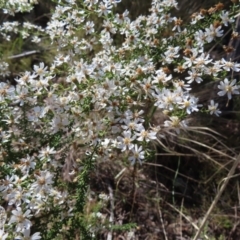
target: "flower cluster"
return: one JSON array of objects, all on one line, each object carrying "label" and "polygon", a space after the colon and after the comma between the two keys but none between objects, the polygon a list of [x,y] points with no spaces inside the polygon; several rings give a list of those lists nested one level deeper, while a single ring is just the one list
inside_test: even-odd
[{"label": "flower cluster", "polygon": [[[223,27],[234,24],[234,11],[217,10],[208,15],[196,14],[186,28],[181,19],[171,16],[170,9],[178,7],[176,0],[153,0],[149,15],[131,20],[127,10],[122,13],[116,13],[116,8],[120,0],[84,0],[80,7],[76,0],[60,1],[45,29],[30,23],[5,22],[0,26],[1,34],[6,41],[10,41],[14,33],[19,35],[23,39],[28,39],[41,46],[41,38],[45,37],[56,49],[56,55],[49,66],[43,62],[35,64],[32,71],[26,71],[17,77],[15,87],[6,81],[0,83],[0,136],[2,141],[0,158],[4,163],[0,185],[1,203],[7,206],[6,211],[7,218],[0,232],[0,239],[41,239],[46,233],[44,226],[51,230],[48,220],[53,224],[65,221],[74,215],[74,194],[68,188],[62,175],[74,182],[76,176],[81,170],[81,160],[93,153],[96,162],[119,159],[126,160],[133,164],[140,164],[149,157],[150,143],[158,138],[168,138],[167,133],[180,134],[182,129],[187,132],[188,126],[187,118],[194,112],[205,111],[218,116],[222,113],[218,108],[218,104],[211,99],[208,108],[198,103],[198,98],[190,92],[194,85],[203,83],[207,76],[214,81],[225,78],[218,85],[218,96],[227,95],[228,99],[240,92],[236,80],[231,78],[234,72],[240,72],[240,64],[224,59],[213,60],[206,50],[206,46],[219,40],[224,34]],[[4,7],[5,14],[31,10],[36,1],[18,4],[14,1],[9,1]],[[155,125],[150,121],[156,109],[162,111],[168,119]],[[10,74],[7,63],[3,61],[0,65],[0,75],[7,78]],[[38,232],[31,233],[31,228],[35,222]],[[75,150],[79,145],[78,154],[71,154],[71,149]],[[58,214],[57,217],[51,213],[54,208]],[[172,30],[170,35],[161,33],[169,32],[169,26]],[[61,174],[63,168],[66,172]],[[217,20],[221,24],[215,24]],[[59,229],[59,233],[65,229]]]}]

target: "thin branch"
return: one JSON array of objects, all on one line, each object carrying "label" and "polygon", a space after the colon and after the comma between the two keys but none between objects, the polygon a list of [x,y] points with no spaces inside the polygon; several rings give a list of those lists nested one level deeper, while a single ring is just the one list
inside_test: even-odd
[{"label": "thin branch", "polygon": [[162,214],[162,213],[159,206],[159,201],[157,205],[158,209],[159,215],[162,226],[164,236],[165,240],[168,240],[167,234],[165,228],[163,219]]},{"label": "thin branch", "polygon": [[[114,224],[114,202],[113,191],[110,185],[108,185],[109,196],[110,202],[110,215],[109,222],[112,224]],[[113,236],[113,232],[112,227],[111,229],[108,233],[107,238],[107,240],[112,240]]]},{"label": "thin branch", "polygon": [[24,52],[20,54],[14,55],[6,58],[10,59],[13,59],[27,57],[31,55],[32,55],[42,52],[38,50],[32,50],[34,51],[30,51]]}]

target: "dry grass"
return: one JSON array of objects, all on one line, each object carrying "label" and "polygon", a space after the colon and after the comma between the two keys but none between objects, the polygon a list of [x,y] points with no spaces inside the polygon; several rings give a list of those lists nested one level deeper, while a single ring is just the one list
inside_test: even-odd
[{"label": "dry grass", "polygon": [[[134,239],[182,239],[192,239],[200,234],[207,239],[211,239],[217,236],[209,225],[206,231],[206,221],[215,222],[214,215],[218,210],[222,214],[227,210],[229,215],[234,213],[231,206],[236,206],[239,201],[238,192],[234,188],[238,183],[236,169],[239,165],[234,149],[227,146],[224,142],[224,137],[215,131],[205,127],[191,127],[188,132],[184,132],[179,136],[173,135],[171,142],[164,142],[161,138],[161,151],[156,154],[155,158],[147,162],[141,168],[125,167],[120,160],[104,162],[98,165],[91,184],[93,190],[97,192],[104,192],[109,195],[109,186],[111,186],[112,191],[115,201],[115,206],[114,210],[110,206],[106,212],[113,214],[116,224],[120,224],[131,222],[137,223],[138,228],[134,230]],[[116,231],[112,239],[126,239],[127,233],[122,233]],[[186,185],[185,191],[173,185],[174,181],[183,181]],[[235,234],[239,234],[236,227],[232,228],[231,237]],[[103,237],[110,233],[103,233],[99,235],[99,239],[107,239]],[[225,188],[224,199],[217,203]],[[215,191],[211,190],[215,181],[217,183]],[[116,238],[122,234],[126,238]],[[169,151],[163,151],[163,146]],[[229,180],[231,182],[225,190]],[[218,226],[219,229],[225,228],[222,226]],[[191,168],[194,173],[189,173]],[[236,212],[235,217],[240,217]],[[153,146],[159,146],[157,142]],[[177,164],[180,158],[181,164]],[[232,225],[236,225],[233,220]],[[223,211],[220,210],[224,206]],[[214,212],[212,208],[216,208]]]}]

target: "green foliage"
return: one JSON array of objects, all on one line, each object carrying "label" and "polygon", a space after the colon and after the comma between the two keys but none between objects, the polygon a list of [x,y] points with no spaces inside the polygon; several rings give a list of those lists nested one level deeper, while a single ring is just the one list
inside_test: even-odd
[{"label": "green foliage", "polygon": [[91,155],[87,157],[86,161],[84,161],[84,165],[82,170],[79,174],[78,178],[77,179],[76,202],[76,206],[74,211],[76,214],[73,219],[72,222],[72,226],[70,226],[71,231],[72,230],[80,228],[81,239],[85,240],[90,239],[91,235],[89,231],[88,226],[86,226],[86,221],[85,221],[83,213],[84,213],[84,208],[86,204],[86,195],[88,187],[89,181],[89,176],[94,166],[94,155],[97,149],[96,145],[95,148]]},{"label": "green foliage", "polygon": [[115,231],[126,232],[124,231],[129,231],[136,228],[137,226],[137,224],[135,223],[125,223],[127,224],[119,225],[111,225],[110,229]]}]

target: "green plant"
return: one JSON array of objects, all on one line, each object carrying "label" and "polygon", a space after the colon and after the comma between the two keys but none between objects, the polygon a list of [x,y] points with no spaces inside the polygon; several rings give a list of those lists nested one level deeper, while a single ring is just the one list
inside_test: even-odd
[{"label": "green plant", "polygon": [[[239,10],[239,3],[233,4],[229,11],[223,10],[223,5],[219,4],[205,14],[198,12],[188,24],[171,15],[171,9],[177,8],[177,2],[167,0],[161,1],[153,0],[149,14],[131,21],[128,10],[118,14],[116,7],[120,0],[53,1],[54,10],[46,26],[41,26],[25,21],[11,21],[15,14],[25,13],[33,10],[38,1],[0,1],[5,16],[0,33],[2,38],[0,72],[2,80],[0,84],[0,100],[1,152],[2,172],[0,188],[1,194],[1,203],[13,207],[6,211],[7,221],[0,233],[3,239],[23,238],[30,237],[30,228],[34,233],[32,239],[71,239],[79,237],[89,239],[107,228],[110,233],[116,230],[129,231],[137,225],[132,223],[116,224],[114,220],[114,199],[110,199],[111,208],[109,221],[100,217],[103,207],[101,199],[90,206],[86,200],[90,191],[89,178],[95,169],[96,163],[101,164],[110,159],[121,159],[134,168],[134,175],[138,167],[153,155],[152,142],[156,143],[167,152],[178,152],[167,146],[166,141],[175,142],[197,154],[204,148],[221,156],[227,156],[225,152],[184,135],[192,132],[215,138],[214,131],[192,127],[189,120],[194,113],[202,112],[218,116],[223,112],[213,98],[206,105],[199,104],[197,97],[191,93],[191,89],[205,81],[217,82],[216,94],[220,97],[225,96],[227,105],[235,95],[239,94],[239,85],[233,77],[234,73],[240,71],[240,64],[226,59],[214,60],[205,52],[218,44],[224,35],[224,26],[234,28],[235,17]],[[26,69],[30,62],[22,60],[23,73],[20,67],[15,74],[8,59],[23,59],[30,52],[9,56],[30,42],[36,46],[34,53],[54,49],[52,58],[45,62],[39,59],[32,63],[32,70]],[[156,119],[154,124],[151,119],[159,112],[164,115],[163,120]],[[133,176],[133,203],[131,213],[134,209],[136,188]],[[209,160],[213,160],[212,155],[202,152],[202,156]],[[11,49],[4,47],[10,40],[13,44]],[[8,81],[11,75],[14,79],[14,84]],[[190,144],[196,145],[202,149],[193,148]],[[179,176],[177,170],[174,180]],[[96,227],[99,222],[102,229]],[[236,37],[233,31],[232,38]],[[235,159],[229,155],[230,160]]]}]

